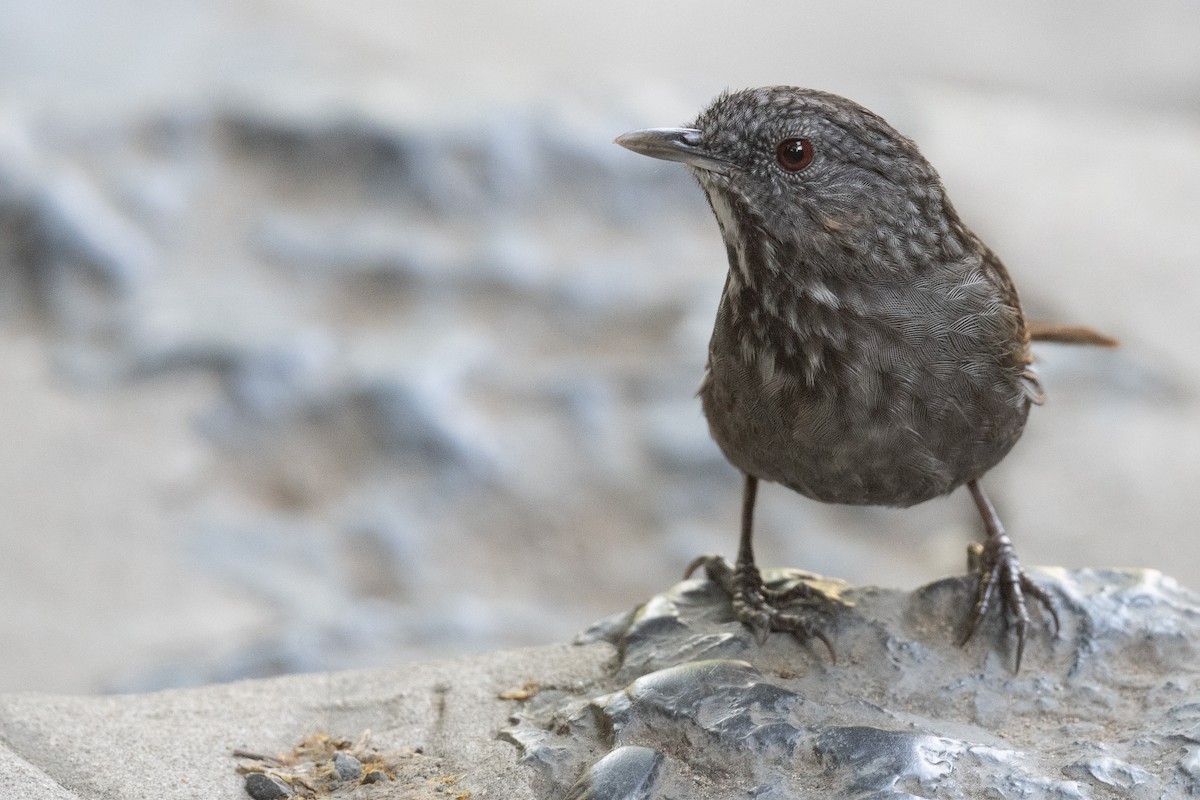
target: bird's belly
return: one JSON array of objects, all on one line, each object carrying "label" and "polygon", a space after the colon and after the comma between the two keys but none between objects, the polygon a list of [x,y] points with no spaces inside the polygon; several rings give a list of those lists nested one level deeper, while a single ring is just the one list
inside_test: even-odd
[{"label": "bird's belly", "polygon": [[1006,455],[1021,434],[1029,406],[1016,387],[1003,380],[988,382],[972,394],[957,386],[938,386],[936,380],[881,394],[832,389],[835,380],[816,386],[774,377],[764,381],[757,368],[732,361],[711,364],[700,394],[711,433],[727,458],[743,472],[787,486],[801,494],[824,502],[869,505],[907,506],[942,495],[986,472]]}]

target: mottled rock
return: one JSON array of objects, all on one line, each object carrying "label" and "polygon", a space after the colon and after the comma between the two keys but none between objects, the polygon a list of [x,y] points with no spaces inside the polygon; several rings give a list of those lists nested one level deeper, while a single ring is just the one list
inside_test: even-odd
[{"label": "mottled rock", "polygon": [[245,788],[248,795],[255,800],[281,800],[295,796],[295,791],[283,781],[263,773],[251,773],[245,777]]},{"label": "mottled rock", "polygon": [[338,779],[344,781],[349,781],[358,780],[363,775],[363,766],[360,760],[351,754],[343,752],[339,752],[334,755],[333,763],[334,770]]},{"label": "mottled rock", "polygon": [[637,746],[624,746],[614,750],[592,765],[566,796],[566,800],[645,800],[650,797],[663,756],[653,749]]},{"label": "mottled rock", "polygon": [[[732,616],[728,597],[705,580],[687,580],[637,608],[594,625],[580,645],[537,648],[375,672],[330,673],[119,697],[0,696],[0,794],[49,800],[79,797],[180,798],[235,795],[243,786],[279,799],[286,790],[270,779],[345,795],[505,797],[514,800],[904,799],[949,800],[1163,800],[1196,796],[1200,788],[1200,598],[1156,572],[1045,569],[1034,573],[1058,602],[1064,629],[1056,638],[1043,628],[1029,640],[1021,673],[1012,674],[1012,638],[995,619],[964,649],[954,644],[973,595],[967,578],[950,578],[910,592],[842,584],[795,571],[769,571],[765,577],[776,587],[801,579],[811,581],[840,603],[827,628],[839,654],[835,665],[824,650],[775,633],[761,646]],[[347,779],[355,764],[361,762],[363,788]],[[245,772],[262,774],[244,785]]]},{"label": "mottled rock", "polygon": [[830,663],[823,649],[773,634],[761,648],[750,631],[732,619],[728,598],[706,580],[687,581],[626,615],[599,622],[585,638],[610,640],[621,654],[613,672],[613,689],[530,701],[504,736],[520,746],[523,759],[570,798],[692,798],[746,796],[758,798],[1178,798],[1200,791],[1196,776],[1200,683],[1200,598],[1155,571],[1039,571],[1038,576],[1062,607],[1063,631],[1056,637],[1042,629],[1029,644],[1021,673],[1011,673],[1012,634],[994,619],[963,649],[954,645],[973,595],[967,578],[945,579],[908,594],[870,587],[851,587],[792,570],[767,573],[775,587],[807,579],[841,604],[828,629],[838,650],[838,664]]}]

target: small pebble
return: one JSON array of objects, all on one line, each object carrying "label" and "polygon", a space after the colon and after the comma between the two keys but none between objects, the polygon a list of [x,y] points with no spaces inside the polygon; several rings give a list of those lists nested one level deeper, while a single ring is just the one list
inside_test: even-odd
[{"label": "small pebble", "polygon": [[338,779],[342,781],[351,781],[359,779],[363,773],[363,769],[361,761],[352,755],[344,752],[337,752],[334,756],[333,763],[335,772]]},{"label": "small pebble", "polygon": [[361,783],[368,784],[385,781],[388,779],[384,771],[374,770],[365,774]]},{"label": "small pebble", "polygon": [[281,800],[294,796],[295,792],[290,786],[276,778],[262,773],[249,773],[245,779],[245,790],[255,800]]}]

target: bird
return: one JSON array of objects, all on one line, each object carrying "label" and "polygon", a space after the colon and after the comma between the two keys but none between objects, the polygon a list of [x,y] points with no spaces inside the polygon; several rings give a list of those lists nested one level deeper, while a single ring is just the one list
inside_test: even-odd
[{"label": "bird", "polygon": [[712,436],[727,460],[744,474],[739,549],[733,565],[718,556],[700,556],[686,574],[701,568],[730,595],[734,616],[752,630],[761,645],[774,630],[823,643],[836,663],[836,652],[819,613],[828,601],[818,589],[802,582],[781,590],[765,585],[751,546],[758,482],[774,482],[816,501],[838,504],[907,508],[966,486],[982,519],[985,537],[974,553],[975,590],[959,645],[965,645],[996,606],[1007,628],[1016,628],[1015,670],[1019,672],[1035,602],[1056,636],[1060,619],[1051,595],[1026,574],[980,479],[1008,454],[1021,435],[1031,408],[1045,401],[1030,347],[1035,340],[1114,347],[1116,340],[1083,326],[1027,322],[1013,282],[1001,260],[959,217],[938,174],[913,143],[871,110],[836,94],[792,86],[769,86],[722,93],[686,127],[640,129],[618,136],[614,142],[638,154],[684,164],[703,190],[720,230],[729,262],[698,396]]}]

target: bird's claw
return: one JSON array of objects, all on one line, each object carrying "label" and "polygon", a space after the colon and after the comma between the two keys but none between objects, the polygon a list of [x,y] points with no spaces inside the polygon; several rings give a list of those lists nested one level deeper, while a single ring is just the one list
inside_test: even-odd
[{"label": "bird's claw", "polygon": [[734,570],[732,565],[721,556],[713,554],[704,554],[695,558],[686,568],[684,572],[684,579],[690,578],[699,569],[703,568],[706,578],[719,585],[728,593],[732,594],[733,578]]},{"label": "bird's claw", "polygon": [[731,564],[720,556],[706,555],[697,558],[686,569],[685,578],[703,566],[707,578],[718,585],[729,595],[736,618],[750,629],[759,645],[763,645],[771,632],[788,632],[803,645],[816,638],[827,648],[833,663],[837,662],[836,652],[829,637],[804,615],[782,611],[780,607],[801,602],[807,609],[828,612],[830,599],[819,590],[804,582],[799,582],[781,589],[766,587],[757,566],[752,563]]},{"label": "bird's claw", "polygon": [[990,608],[998,592],[1003,617],[1007,625],[1011,619],[1015,628],[1017,643],[1014,672],[1020,671],[1027,634],[1031,623],[1026,596],[1038,601],[1053,623],[1053,635],[1057,636],[1061,622],[1051,596],[1023,571],[1010,541],[1004,533],[991,536],[983,545],[969,552],[968,562],[979,581],[972,610],[969,617],[966,631],[959,643],[962,647],[973,637]]}]

